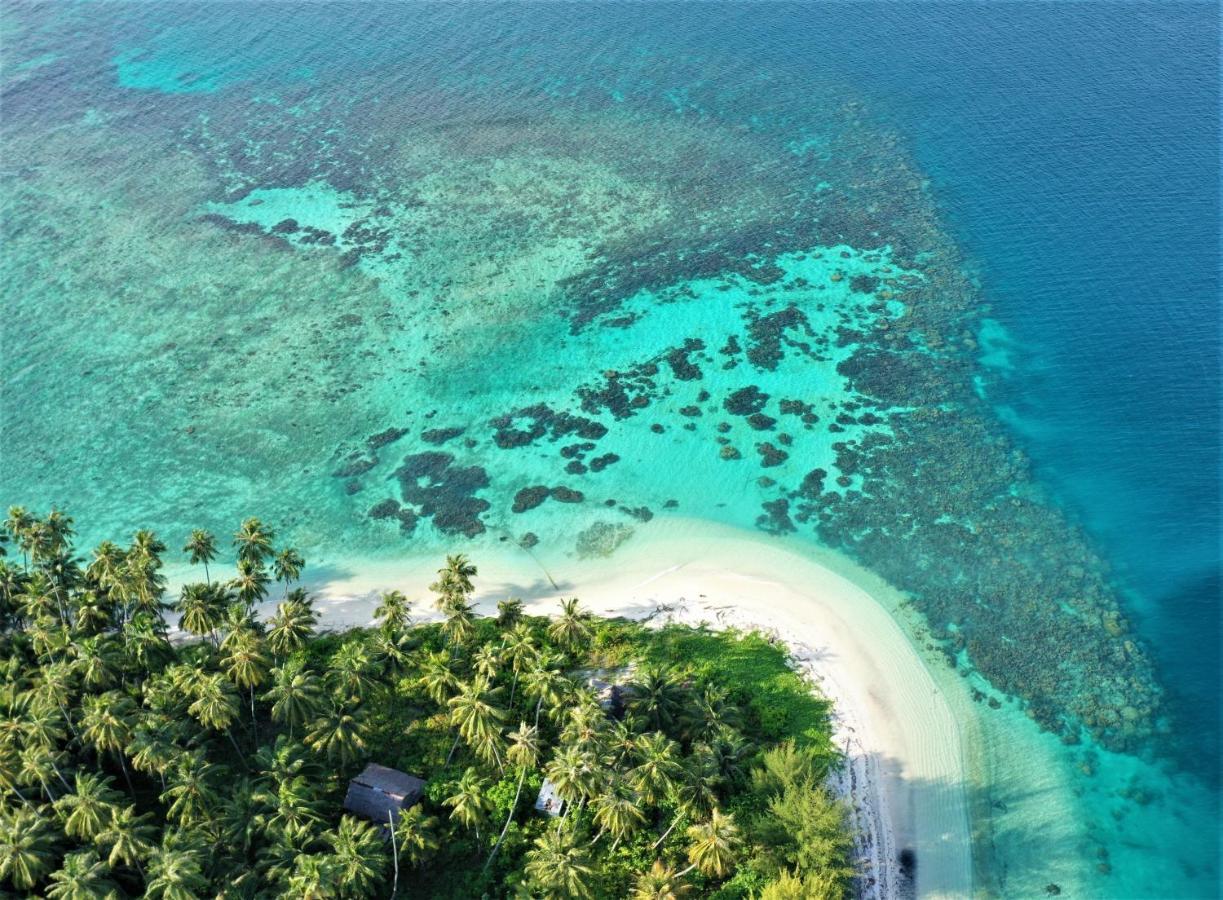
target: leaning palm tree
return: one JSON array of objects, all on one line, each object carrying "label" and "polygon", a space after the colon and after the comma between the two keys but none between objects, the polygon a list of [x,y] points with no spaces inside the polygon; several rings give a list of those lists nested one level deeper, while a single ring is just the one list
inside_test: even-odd
[{"label": "leaning palm tree", "polygon": [[205,569],[206,583],[211,584],[208,564],[216,558],[217,552],[214,534],[202,529],[193,529],[183,548],[183,552],[188,554],[189,561],[192,565],[203,564]]},{"label": "leaning palm tree", "polygon": [[62,868],[51,874],[50,879],[52,883],[47,889],[46,896],[55,900],[99,900],[118,896],[118,885],[108,877],[108,868],[91,849],[68,854],[64,859]]},{"label": "leaning palm tree", "polygon": [[63,795],[53,806],[63,819],[64,832],[69,836],[88,842],[93,841],[109,822],[117,807],[117,803],[121,796],[119,792],[111,788],[111,778],[78,770],[75,776],[74,792]]},{"label": "leaning palm tree", "polygon": [[336,877],[342,893],[348,896],[362,897],[371,895],[376,887],[382,883],[388,862],[385,845],[378,827],[344,814],[337,829],[326,834],[325,839],[332,847],[337,868]]},{"label": "leaning palm tree", "polygon": [[454,789],[454,793],[443,800],[444,804],[452,808],[451,817],[457,819],[468,828],[474,828],[478,840],[480,826],[486,819],[493,806],[488,794],[489,782],[480,776],[476,768],[468,767]]},{"label": "leaning palm tree", "polygon": [[264,699],[272,702],[271,716],[274,722],[288,725],[291,739],[296,727],[305,725],[316,717],[323,704],[323,690],[316,675],[298,665],[286,665],[272,670],[273,683],[269,691],[264,695]]},{"label": "leaning palm tree", "polygon": [[532,896],[553,899],[588,898],[593,896],[586,882],[594,875],[588,857],[583,849],[575,845],[570,834],[546,830],[535,842],[534,848],[526,854],[525,871],[532,889]]},{"label": "leaning palm tree", "polygon": [[16,809],[0,812],[0,880],[8,881],[16,890],[26,892],[31,891],[50,869],[54,854],[54,833],[46,819],[36,810],[25,806]]},{"label": "leaning palm tree", "polygon": [[500,848],[516,812],[526,775],[538,765],[542,747],[539,736],[539,730],[523,721],[517,730],[509,733],[510,744],[506,754],[509,763],[519,768],[519,777],[514,798],[511,803],[505,823],[495,844],[484,866],[484,872],[488,869]]},{"label": "leaning palm tree", "polygon": [[589,617],[579,606],[579,601],[575,598],[568,600],[562,600],[562,612],[548,628],[548,635],[555,643],[572,652],[590,639],[591,631],[587,621]]},{"label": "leaning palm tree", "polygon": [[477,575],[477,569],[464,554],[447,555],[445,567],[438,570],[438,581],[431,585],[429,589],[438,595],[437,607],[444,610],[448,602],[456,600],[463,601],[474,592],[474,587],[471,579]]},{"label": "leaning palm tree", "polygon": [[265,526],[258,518],[251,517],[243,521],[239,529],[234,535],[233,544],[237,549],[239,560],[244,560],[256,564],[260,564],[273,554],[272,545],[275,535],[273,531]]},{"label": "leaning palm tree", "polygon": [[636,878],[630,900],[682,900],[691,893],[691,887],[682,881],[675,870],[660,860],[656,860],[649,871],[641,874]]},{"label": "leaning palm tree", "polygon": [[680,878],[694,869],[698,869],[707,877],[724,878],[734,866],[742,842],[732,814],[724,814],[715,807],[708,821],[691,826],[687,832],[689,843],[687,854],[690,865],[679,874]]}]

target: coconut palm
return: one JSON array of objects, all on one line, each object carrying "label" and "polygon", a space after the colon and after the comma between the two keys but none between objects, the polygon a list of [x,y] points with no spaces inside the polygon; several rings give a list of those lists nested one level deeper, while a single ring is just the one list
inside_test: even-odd
[{"label": "coconut palm", "polygon": [[421,805],[418,804],[400,813],[394,827],[398,856],[405,861],[409,867],[416,868],[430,857],[441,845],[437,832],[439,823],[436,817],[429,816]]},{"label": "coconut palm", "polygon": [[579,600],[575,599],[562,600],[562,612],[551,624],[548,629],[548,635],[555,643],[572,652],[590,639],[591,631],[588,622],[589,615],[579,608]]},{"label": "coconut palm", "polygon": [[258,518],[252,517],[244,520],[233,538],[233,544],[236,549],[240,561],[246,561],[253,564],[261,564],[272,555],[273,551],[272,545],[275,535],[273,531],[262,523]]},{"label": "coconut palm", "polygon": [[139,726],[134,731],[126,752],[135,769],[147,775],[156,775],[161,779],[163,792],[165,788],[165,773],[176,760],[178,751],[172,742],[165,739],[155,730]]},{"label": "coconut palm", "polygon": [[163,842],[163,846],[154,852],[149,863],[145,897],[149,900],[196,900],[203,894],[208,884],[202,873],[198,852],[185,848],[177,849]]},{"label": "coconut palm", "polygon": [[346,766],[365,748],[365,728],[362,716],[347,712],[341,707],[333,704],[330,710],[316,721],[311,732],[306,738],[306,742],[309,746]]},{"label": "coconut palm", "polygon": [[529,725],[524,720],[517,729],[509,734],[510,744],[506,754],[510,764],[519,768],[519,776],[514,798],[511,803],[505,823],[495,844],[484,866],[484,872],[488,869],[500,848],[516,812],[526,775],[538,765],[541,753],[541,746],[538,728]]},{"label": "coconut palm", "polygon": [[183,552],[187,553],[190,564],[194,565],[203,563],[205,569],[206,583],[211,584],[208,563],[215,559],[217,554],[215,538],[213,534],[203,529],[193,529],[183,548]]},{"label": "coconut palm", "polygon": [[230,597],[224,588],[219,585],[193,583],[184,585],[181,590],[180,597],[175,606],[180,614],[179,628],[196,636],[210,636],[215,646],[219,646],[216,631],[224,619],[224,615],[230,601]]},{"label": "coconut palm", "polygon": [[477,575],[477,569],[464,554],[447,555],[445,566],[438,570],[438,581],[431,585],[429,589],[438,595],[437,605],[439,609],[445,610],[447,603],[454,600],[463,601],[474,592],[474,586],[471,579]]},{"label": "coconut palm", "polygon": [[451,818],[456,819],[469,828],[474,828],[478,839],[480,826],[487,818],[493,807],[492,802],[488,795],[489,781],[479,776],[478,770],[473,767],[468,767],[455,787],[452,795],[442,800],[445,805],[452,807]]},{"label": "coconut palm", "polygon": [[550,654],[541,653],[523,676],[525,693],[536,700],[534,724],[538,726],[541,710],[546,705],[550,709],[555,707],[563,700],[567,682],[560,668],[558,658]]},{"label": "coconut palm", "polygon": [[512,708],[518,681],[523,670],[527,668],[536,657],[538,649],[529,625],[523,622],[517,622],[509,631],[504,640],[504,658],[511,668],[512,676],[511,694],[509,704]]},{"label": "coconut palm", "polygon": [[252,728],[252,733],[256,733],[255,690],[268,680],[270,660],[264,651],[265,640],[256,632],[247,632],[231,649],[221,663],[228,677],[239,689],[246,689],[248,693]]},{"label": "coconut palm", "polygon": [[373,683],[370,673],[372,662],[369,652],[362,641],[350,640],[343,644],[332,656],[328,676],[338,697],[353,703],[359,703]]},{"label": "coconut palm", "polygon": [[305,565],[305,560],[295,548],[283,548],[272,560],[272,570],[275,580],[284,584],[284,592],[287,597],[289,582],[300,580],[301,573]]},{"label": "coconut palm", "polygon": [[467,643],[473,636],[475,632],[475,620],[473,608],[470,604],[456,600],[447,605],[445,609],[446,617],[441,626],[442,633],[452,645],[459,646]]},{"label": "coconut palm", "polygon": [[10,506],[7,517],[4,523],[4,527],[23,552],[25,569],[29,570],[29,554],[28,535],[36,520],[23,506]]},{"label": "coconut palm", "polygon": [[288,725],[291,738],[296,727],[305,725],[316,717],[323,704],[323,692],[317,676],[298,665],[285,665],[272,670],[272,686],[263,698],[273,703],[271,713],[273,721]]},{"label": "coconut palm", "polygon": [[277,656],[284,657],[304,647],[306,640],[312,635],[316,621],[311,600],[304,591],[294,590],[289,594],[287,599],[278,605],[275,613],[270,620],[271,629],[268,634],[269,645]]},{"label": "coconut palm", "polygon": [[218,798],[215,782],[223,772],[219,766],[208,763],[202,750],[198,749],[180,755],[176,765],[169,773],[169,786],[160,799],[168,804],[167,815],[182,827],[187,827],[198,821],[210,819]]},{"label": "coconut palm", "polygon": [[707,757],[694,756],[685,759],[682,765],[682,773],[674,785],[671,797],[675,810],[674,817],[666,830],[654,844],[653,849],[661,845],[685,816],[703,815],[707,811],[713,809],[717,802],[717,795],[713,786],[717,777],[716,772],[710,770]]},{"label": "coconut palm", "polygon": [[334,860],[337,867],[336,878],[342,894],[348,896],[365,897],[371,895],[375,887],[381,883],[388,863],[386,848],[378,827],[344,814],[337,829],[326,834],[325,839],[334,851]]},{"label": "coconut palm", "polygon": [[498,613],[497,624],[503,631],[511,629],[519,624],[524,611],[524,603],[518,598],[507,598],[506,600],[498,601],[497,606]]},{"label": "coconut palm", "polygon": [[598,773],[597,760],[590,754],[572,745],[562,746],[545,767],[545,776],[553,785],[557,794],[570,807],[566,811],[566,817],[573,805],[587,796],[593,791]]},{"label": "coconut palm", "polygon": [[109,691],[100,695],[88,695],[83,699],[84,711],[81,724],[81,737],[96,749],[98,753],[113,752],[117,758],[130,792],[132,788],[123,753],[131,737],[132,722],[135,716],[135,706],[131,699],[115,691]]},{"label": "coconut palm", "polygon": [[374,619],[380,623],[380,628],[398,637],[411,622],[411,616],[410,612],[412,604],[400,591],[394,590],[382,593],[379,605],[374,610]]},{"label": "coconut palm", "polygon": [[0,879],[6,880],[19,891],[30,891],[52,867],[54,837],[48,822],[40,813],[29,807],[22,807],[17,809],[0,812]]},{"label": "coconut palm", "polygon": [[646,817],[641,805],[641,798],[631,788],[620,775],[613,773],[607,779],[600,790],[591,801],[594,822],[600,829],[591,843],[596,843],[604,832],[609,833],[614,839],[613,847],[646,823]]},{"label": "coconut palm", "polygon": [[478,675],[473,681],[460,687],[459,693],[448,701],[452,720],[461,736],[483,761],[501,767],[501,726],[505,718],[505,711],[490,702],[491,693],[488,679]]},{"label": "coconut palm", "polygon": [[641,874],[636,880],[629,900],[681,900],[691,894],[691,887],[682,881],[675,870],[660,860],[656,860],[649,871]]},{"label": "coconut palm", "polygon": [[231,580],[230,585],[238,597],[249,609],[258,603],[267,595],[268,575],[261,561],[250,558],[240,558],[237,565],[237,575]]},{"label": "coconut palm", "polygon": [[638,737],[635,749],[637,764],[629,773],[630,782],[648,805],[656,806],[672,793],[676,783],[684,772],[680,762],[680,746],[659,731]]},{"label": "coconut palm", "polygon": [[238,716],[240,708],[238,696],[233,686],[219,672],[204,677],[196,687],[195,697],[188,707],[188,711],[204,728],[228,734],[228,728]]},{"label": "coconut palm", "polygon": [[435,703],[444,704],[459,690],[460,682],[453,670],[453,660],[447,650],[428,652],[421,663],[418,683]]},{"label": "coconut palm", "polygon": [[101,688],[109,686],[118,675],[121,658],[120,651],[113,636],[109,635],[94,635],[78,641],[74,648],[75,661],[85,686],[91,688]]},{"label": "coconut palm", "polygon": [[477,674],[491,681],[495,679],[501,667],[501,656],[496,647],[490,644],[486,644],[477,651],[473,658],[473,667]]},{"label": "coconut palm", "polygon": [[109,822],[96,837],[97,846],[104,853],[108,865],[113,868],[122,864],[139,868],[141,864],[154,850],[153,840],[159,831],[151,822],[151,814],[137,814],[135,806],[113,808]]},{"label": "coconut palm", "polygon": [[576,846],[570,834],[547,830],[535,842],[533,849],[526,854],[525,872],[533,889],[532,896],[551,898],[588,898],[592,895],[587,883],[594,873],[584,849]]},{"label": "coconut palm", "polygon": [[101,900],[118,897],[118,885],[108,877],[108,868],[91,849],[72,853],[64,857],[62,868],[50,875],[51,884],[47,889],[46,896],[55,900]]},{"label": "coconut palm", "polygon": [[683,707],[683,693],[676,675],[667,670],[652,668],[644,671],[634,683],[628,704],[629,713],[643,719],[651,730],[667,732],[675,727]]},{"label": "coconut palm", "polygon": [[679,873],[680,878],[695,868],[708,877],[724,878],[734,866],[742,841],[733,814],[723,814],[719,809],[714,808],[708,821],[691,826],[687,831],[689,843],[687,854],[690,865]]},{"label": "coconut palm", "polygon": [[112,782],[111,778],[79,771],[74,776],[74,792],[66,794],[54,803],[55,809],[63,818],[63,828],[67,835],[86,841],[93,841],[106,826],[114,812],[121,794],[110,786]]}]

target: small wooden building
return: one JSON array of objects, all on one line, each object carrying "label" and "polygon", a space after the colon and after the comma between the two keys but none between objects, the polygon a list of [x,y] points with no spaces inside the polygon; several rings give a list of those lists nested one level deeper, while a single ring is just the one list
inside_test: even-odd
[{"label": "small wooden building", "polygon": [[426,782],[421,779],[387,767],[370,763],[362,773],[351,780],[343,805],[345,810],[384,826],[389,819],[397,822],[400,811],[411,807],[423,797]]}]

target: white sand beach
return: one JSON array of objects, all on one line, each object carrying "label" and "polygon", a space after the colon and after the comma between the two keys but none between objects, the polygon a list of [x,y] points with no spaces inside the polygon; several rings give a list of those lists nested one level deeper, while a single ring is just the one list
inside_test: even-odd
[{"label": "white sand beach", "polygon": [[[551,614],[561,597],[576,596],[595,613],[720,627],[755,628],[774,634],[790,647],[796,661],[835,705],[836,738],[849,760],[835,787],[851,801],[860,835],[859,857],[868,875],[863,893],[866,897],[967,897],[973,892],[973,873],[961,730],[947,698],[884,605],[829,565],[843,571],[851,565],[835,556],[817,557],[789,543],[702,522],[682,525],[637,536],[608,559],[547,561],[547,570],[535,557],[515,547],[470,551],[478,566],[477,609],[488,614],[506,596],[521,597],[532,614]],[[325,576],[306,584],[314,593],[322,627],[369,624],[379,592],[396,587],[418,600],[418,618],[434,616],[428,588],[442,559],[411,557],[397,562],[344,560],[343,569],[318,566]],[[905,848],[916,854],[916,884],[903,875],[897,859]]]}]

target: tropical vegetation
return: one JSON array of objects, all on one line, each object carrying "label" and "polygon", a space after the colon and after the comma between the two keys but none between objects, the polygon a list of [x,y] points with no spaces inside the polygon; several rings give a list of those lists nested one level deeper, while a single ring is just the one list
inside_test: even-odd
[{"label": "tropical vegetation", "polygon": [[[853,875],[845,811],[823,786],[838,758],[830,739],[827,706],[789,666],[783,649],[763,636],[594,618],[568,599],[554,617],[528,616],[522,602],[506,597],[491,616],[480,616],[473,602],[477,568],[463,555],[449,556],[438,574],[429,618],[397,590],[382,595],[370,627],[322,634],[311,597],[299,583],[307,562],[258,518],[243,521],[227,547],[203,529],[188,534],[179,557],[151,532],[139,530],[125,546],[105,540],[83,558],[74,547],[74,522],[59,510],[42,517],[15,506],[8,513],[0,546],[0,890],[56,898],[334,897],[729,898],[838,898],[848,893]],[[425,778],[425,796],[388,828],[344,812],[347,782],[371,760]],[[564,805],[557,816],[536,813],[534,801],[546,779]],[[195,572],[171,597],[164,566],[171,559]]]}]

